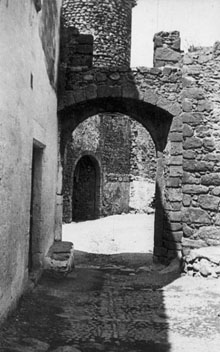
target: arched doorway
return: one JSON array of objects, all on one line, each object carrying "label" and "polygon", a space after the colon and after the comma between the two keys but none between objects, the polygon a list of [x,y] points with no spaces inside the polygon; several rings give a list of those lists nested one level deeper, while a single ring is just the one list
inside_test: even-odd
[{"label": "arched doorway", "polygon": [[73,182],[72,205],[72,221],[80,221],[91,220],[97,218],[99,211],[99,203],[100,181],[100,172],[98,164],[94,157],[87,155],[83,155],[79,160],[76,165],[74,173]]},{"label": "arched doorway", "polygon": [[[61,138],[60,145],[61,157],[64,161],[64,155],[66,143],[71,137],[72,133],[79,124],[91,116],[100,113],[117,113],[127,115],[143,125],[150,134],[155,146],[157,163],[155,200],[154,243],[154,256],[158,258],[162,261],[176,257],[181,250],[182,228],[181,220],[182,216],[181,210],[182,192],[181,188],[182,164],[176,165],[176,157],[181,151],[182,146],[181,121],[182,116],[179,116],[179,109],[175,110],[173,105],[163,101],[164,105],[166,109],[135,97],[136,92],[133,92],[134,98],[112,96],[93,99],[85,99],[78,103],[70,104],[66,107],[60,110],[59,115],[61,122]],[[176,235],[176,228],[180,229]],[[174,180],[178,182],[175,185]]]}]

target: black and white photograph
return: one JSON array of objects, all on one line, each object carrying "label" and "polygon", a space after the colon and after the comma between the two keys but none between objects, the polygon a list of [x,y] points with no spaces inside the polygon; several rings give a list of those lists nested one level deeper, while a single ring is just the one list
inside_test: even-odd
[{"label": "black and white photograph", "polygon": [[0,0],[0,352],[220,352],[220,0]]}]

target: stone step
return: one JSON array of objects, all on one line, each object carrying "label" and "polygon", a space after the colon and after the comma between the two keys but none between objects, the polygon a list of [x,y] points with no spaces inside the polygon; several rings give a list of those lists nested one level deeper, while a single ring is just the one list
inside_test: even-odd
[{"label": "stone step", "polygon": [[48,274],[52,276],[60,277],[65,276],[74,269],[74,246],[72,242],[62,241],[55,241],[51,247],[50,248],[45,258],[44,267],[44,271]]}]

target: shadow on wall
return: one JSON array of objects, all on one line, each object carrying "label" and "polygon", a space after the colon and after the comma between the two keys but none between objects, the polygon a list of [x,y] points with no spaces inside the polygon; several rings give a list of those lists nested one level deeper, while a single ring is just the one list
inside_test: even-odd
[{"label": "shadow on wall", "polygon": [[[154,261],[168,262],[177,256],[181,248],[181,231],[178,232],[179,242],[173,236],[173,229],[166,208],[165,187],[169,173],[169,166],[166,162],[167,144],[173,120],[173,114],[166,109],[166,102],[164,102],[165,110],[156,104],[155,96],[149,87],[159,83],[161,72],[158,68],[138,70],[134,72],[130,68],[122,67],[107,67],[91,68],[92,59],[91,55],[92,37],[85,36],[84,39],[91,40],[90,45],[82,41],[80,34],[75,28],[71,28],[69,32],[66,28],[62,42],[59,84],[59,114],[61,129],[61,142],[60,146],[61,156],[63,163],[66,143],[72,139],[72,133],[79,124],[91,116],[101,113],[121,113],[129,116],[142,124],[149,132],[155,144],[157,156],[156,193],[155,202],[155,223],[154,246]],[[146,336],[135,342],[137,347],[140,342],[140,351],[171,351],[168,335],[169,321],[165,318],[161,324],[163,332],[163,346],[153,341],[150,346]],[[156,294],[161,314],[166,317],[166,310],[164,303],[163,291],[161,288]],[[103,337],[97,335],[94,340],[98,342]],[[128,334],[130,329],[129,324],[124,326]],[[133,348],[132,344],[126,348],[129,352]],[[155,339],[158,331],[155,324]],[[177,223],[180,227],[180,221],[176,218]]]}]

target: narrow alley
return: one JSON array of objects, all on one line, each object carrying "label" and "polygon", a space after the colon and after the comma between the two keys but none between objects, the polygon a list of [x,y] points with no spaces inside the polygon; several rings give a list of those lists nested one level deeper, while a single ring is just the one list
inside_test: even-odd
[{"label": "narrow alley", "polygon": [[[181,352],[198,350],[206,352],[210,351],[215,352],[219,351],[220,341],[220,285],[219,280],[199,277],[181,276],[175,265],[167,267],[160,264],[153,264],[151,247],[143,251],[141,240],[138,252],[120,253],[116,251],[112,254],[111,243],[112,238],[118,244],[125,233],[126,225],[129,226],[129,217],[133,218],[133,226],[135,226],[135,215],[123,215],[118,219],[114,217],[98,220],[102,224],[103,234],[106,239],[104,223],[112,222],[119,225],[119,232],[113,225],[115,237],[111,232],[107,246],[89,253],[82,247],[75,248],[75,269],[66,277],[48,277],[45,273],[37,286],[23,297],[18,308],[5,323],[0,332],[0,351],[23,352],[41,351],[66,352],[124,351],[131,352]],[[98,221],[88,221],[86,231],[92,233]],[[84,242],[86,234],[85,224],[81,223],[67,226],[79,226],[84,227]],[[147,217],[151,225],[153,217],[145,214],[145,226]],[[70,236],[70,230],[64,230],[64,236]],[[140,220],[144,215],[136,215],[136,221]],[[141,237],[141,232],[139,227],[139,237]],[[129,249],[125,243],[124,248]]]}]

